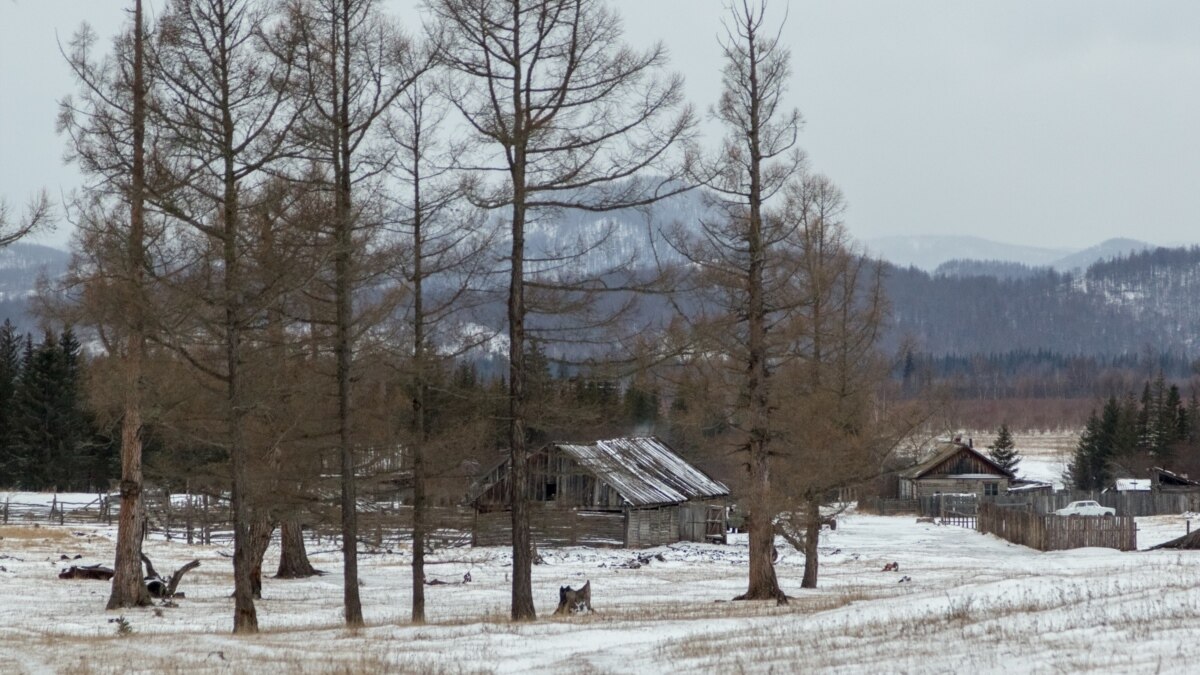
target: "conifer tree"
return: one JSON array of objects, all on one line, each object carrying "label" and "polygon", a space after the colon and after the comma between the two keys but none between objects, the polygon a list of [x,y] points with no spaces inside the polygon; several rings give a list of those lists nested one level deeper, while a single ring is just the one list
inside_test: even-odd
[{"label": "conifer tree", "polygon": [[22,338],[11,321],[6,319],[0,330],[0,474],[6,476],[6,487],[13,486],[17,468],[14,444],[15,422],[14,406],[17,386],[21,365]]},{"label": "conifer tree", "polygon": [[1075,488],[1081,490],[1090,490],[1095,488],[1098,484],[1103,482],[1097,473],[1103,453],[1101,447],[1101,419],[1093,409],[1086,423],[1072,460],[1068,466],[1068,472],[1070,481]]},{"label": "conifer tree", "polygon": [[1001,467],[1009,471],[1014,471],[1021,458],[1017,450],[1010,431],[1006,424],[1002,424],[998,432],[997,440],[989,447],[988,457],[994,462]]}]

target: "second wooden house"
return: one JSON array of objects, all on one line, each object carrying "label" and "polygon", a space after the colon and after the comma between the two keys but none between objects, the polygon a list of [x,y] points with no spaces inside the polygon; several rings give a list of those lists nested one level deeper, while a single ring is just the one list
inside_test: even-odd
[{"label": "second wooden house", "polygon": [[942,494],[975,494],[979,496],[996,496],[1006,493],[1011,483],[1016,478],[1014,473],[1001,467],[969,444],[965,444],[957,439],[939,446],[930,458],[899,474],[899,496],[903,499],[912,499]]}]

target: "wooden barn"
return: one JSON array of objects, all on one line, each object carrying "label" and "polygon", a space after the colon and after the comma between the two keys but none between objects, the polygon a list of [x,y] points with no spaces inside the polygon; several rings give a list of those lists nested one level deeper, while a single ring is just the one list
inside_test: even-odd
[{"label": "wooden barn", "polygon": [[1174,472],[1158,467],[1154,467],[1150,471],[1151,490],[1158,492],[1174,492],[1191,493],[1200,492],[1200,482],[1189,479],[1187,475]]},{"label": "wooden barn", "polygon": [[1015,476],[1012,472],[1004,469],[971,446],[957,440],[941,445],[929,459],[901,473],[899,479],[899,494],[902,499],[911,499],[932,496],[936,494],[962,494],[973,493],[979,496],[994,496],[1006,493]]},{"label": "wooden barn", "polygon": [[[597,441],[589,444],[551,443],[531,453],[529,479],[524,489],[531,504],[531,527],[534,541],[543,546],[582,545],[641,548],[681,541],[725,541],[728,488],[681,458],[658,438],[640,437]],[[506,459],[476,482],[471,503],[475,512],[473,543],[480,546],[511,544],[510,479],[509,463]]]}]

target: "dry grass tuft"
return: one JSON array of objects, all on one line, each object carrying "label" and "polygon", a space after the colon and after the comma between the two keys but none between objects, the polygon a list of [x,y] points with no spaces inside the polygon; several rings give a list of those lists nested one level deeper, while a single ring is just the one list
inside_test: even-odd
[{"label": "dry grass tuft", "polygon": [[45,527],[35,524],[33,525],[12,525],[0,526],[0,538],[4,539],[23,540],[64,540],[72,538],[70,532],[62,528]]}]

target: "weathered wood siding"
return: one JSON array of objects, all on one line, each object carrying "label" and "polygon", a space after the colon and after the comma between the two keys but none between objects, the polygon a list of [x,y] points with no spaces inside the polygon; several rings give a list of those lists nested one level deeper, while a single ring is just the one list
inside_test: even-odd
[{"label": "weathered wood siding", "polygon": [[995,467],[970,450],[963,448],[956,453],[923,474],[927,476],[967,474],[995,474],[1000,477]]},{"label": "weathered wood siding", "polygon": [[917,479],[901,478],[901,499],[915,499],[932,496],[936,494],[954,494],[973,493],[980,496],[985,496],[985,484],[994,483],[998,485],[998,493],[1002,494],[1007,491],[1010,481],[1006,476],[996,475],[988,478],[930,477],[925,477]]},{"label": "weathered wood siding", "polygon": [[[625,516],[623,512],[603,511],[591,511],[536,507],[531,510],[531,536],[538,545],[549,547],[578,545],[620,547],[625,545]],[[476,546],[511,546],[511,511],[489,511],[476,514],[473,530],[472,544]]]},{"label": "weathered wood siding", "polygon": [[[548,502],[560,507],[605,510],[620,510],[624,504],[622,497],[613,487],[599,480],[556,446],[548,446],[530,457],[529,478],[525,488],[526,498],[531,502]],[[478,507],[484,511],[508,508],[509,476],[507,463],[491,471],[481,482],[492,485],[478,498]]]},{"label": "weathered wood siding", "polygon": [[629,509],[627,513],[626,546],[630,548],[643,548],[671,543],[679,540],[680,508],[674,505],[655,508]]},{"label": "weathered wood siding", "polygon": [[[702,502],[692,501],[679,505],[679,540],[701,542],[709,541],[710,528],[724,533],[728,526],[726,508],[726,504],[722,502]],[[720,523],[710,525],[708,521],[708,514],[710,506],[714,506],[719,509]]]},{"label": "weathered wood siding", "polygon": [[1127,551],[1137,550],[1136,523],[1133,517],[1073,516],[1039,515],[1024,509],[1008,508],[985,503],[980,506],[977,524],[978,532],[994,534],[1009,541],[1043,551],[1048,551],[1087,547],[1104,547]]}]

